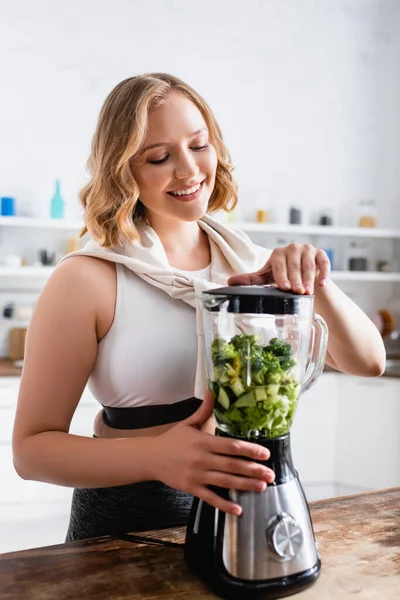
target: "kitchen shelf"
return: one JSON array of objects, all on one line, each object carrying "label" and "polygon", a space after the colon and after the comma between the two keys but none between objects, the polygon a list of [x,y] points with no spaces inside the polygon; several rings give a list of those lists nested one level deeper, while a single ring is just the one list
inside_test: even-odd
[{"label": "kitchen shelf", "polygon": [[[353,281],[376,282],[400,282],[400,272],[383,272],[361,271],[334,271],[330,272],[332,280],[337,281]],[[0,266],[0,277],[14,277],[45,278],[49,277],[54,270],[54,266],[40,267],[26,266],[17,268],[13,268],[4,266]]]},{"label": "kitchen shelf", "polygon": [[249,232],[272,234],[292,234],[301,235],[324,236],[374,238],[400,239],[400,229],[353,227],[341,227],[308,225],[301,225],[266,223],[259,223],[243,221],[227,222],[227,226]]},{"label": "kitchen shelf", "polygon": [[331,272],[331,279],[335,281],[352,281],[375,282],[400,282],[400,272],[384,272],[362,271],[335,271],[335,270]]},{"label": "kitchen shelf", "polygon": [[46,218],[4,216],[0,216],[0,227],[6,227],[47,229],[70,230],[75,230],[80,231],[84,224],[81,220],[54,219]]},{"label": "kitchen shelf", "polygon": [[[290,234],[320,236],[355,237],[370,238],[400,239],[400,229],[380,228],[344,227],[323,226],[311,225],[299,225],[268,223],[257,223],[249,221],[234,221],[225,223],[229,226],[235,229],[240,229],[246,232],[254,232],[276,234]],[[78,219],[74,220],[30,217],[6,216],[0,216],[0,227],[13,227],[47,229],[76,230],[80,230],[84,225],[83,221]]]},{"label": "kitchen shelf", "polygon": [[4,266],[0,265],[0,277],[19,277],[40,278],[49,277],[55,268],[52,266],[35,267],[33,266],[11,267]]}]

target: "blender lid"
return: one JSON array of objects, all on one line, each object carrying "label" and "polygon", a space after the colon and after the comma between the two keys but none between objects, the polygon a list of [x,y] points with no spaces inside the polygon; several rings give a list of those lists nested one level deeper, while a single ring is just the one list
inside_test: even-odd
[{"label": "blender lid", "polygon": [[[293,292],[282,291],[273,285],[244,285],[242,286],[232,286],[207,290],[204,297],[213,296],[217,296],[219,301],[212,303],[207,303],[207,309],[211,311],[227,310],[228,312],[241,313],[282,314],[296,314],[300,311],[300,306],[305,302],[313,300],[314,295],[300,295]],[[226,301],[230,302],[226,306]]]}]

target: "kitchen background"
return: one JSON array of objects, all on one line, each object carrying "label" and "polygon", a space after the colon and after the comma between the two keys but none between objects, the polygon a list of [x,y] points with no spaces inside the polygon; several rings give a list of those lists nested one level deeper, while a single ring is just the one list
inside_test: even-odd
[{"label": "kitchen background", "polygon": [[[21,370],[14,363],[23,358],[24,334],[33,304],[59,257],[76,247],[81,218],[77,195],[86,178],[85,167],[94,126],[102,103],[114,84],[127,77],[147,71],[166,71],[180,76],[203,94],[215,112],[237,168],[236,173],[240,188],[240,204],[230,219],[232,226],[245,229],[256,242],[270,247],[295,241],[312,243],[330,251],[335,282],[374,318],[394,354],[396,321],[400,311],[400,0],[185,0],[71,0],[67,3],[51,0],[2,0],[0,4],[0,195],[3,199],[0,220],[0,358],[0,538],[0,552],[61,542],[65,536],[71,490],[19,479],[12,468],[11,435]],[[293,429],[293,456],[310,500],[400,484],[400,379],[394,362],[381,379],[358,378],[327,371],[302,400]],[[86,389],[74,419],[71,431],[89,436],[97,405]],[[60,181],[62,203],[55,193],[56,179]]]}]

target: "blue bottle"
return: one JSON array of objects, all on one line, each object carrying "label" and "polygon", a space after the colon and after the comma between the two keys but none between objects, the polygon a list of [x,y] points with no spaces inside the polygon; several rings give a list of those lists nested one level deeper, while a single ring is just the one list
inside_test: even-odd
[{"label": "blue bottle", "polygon": [[15,216],[16,212],[15,211],[15,199],[12,197],[1,197],[0,201],[1,207],[0,211],[0,215],[5,216]]},{"label": "blue bottle", "polygon": [[60,180],[56,180],[55,192],[51,200],[50,212],[51,218],[56,219],[62,219],[64,216],[64,201],[61,195],[60,188]]}]

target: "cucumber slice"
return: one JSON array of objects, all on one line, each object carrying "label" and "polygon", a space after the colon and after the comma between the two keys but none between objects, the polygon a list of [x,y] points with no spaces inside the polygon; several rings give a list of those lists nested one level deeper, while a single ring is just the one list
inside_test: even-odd
[{"label": "cucumber slice", "polygon": [[253,390],[241,396],[234,404],[234,407],[237,408],[254,406],[256,404],[257,400],[254,390]]},{"label": "cucumber slice", "polygon": [[264,387],[255,387],[254,392],[255,392],[256,400],[258,401],[262,401],[267,399],[267,395],[268,387],[267,389]]},{"label": "cucumber slice", "polygon": [[270,395],[274,396],[278,394],[280,386],[279,384],[271,384],[267,386],[267,394]]},{"label": "cucumber slice", "polygon": [[237,380],[230,384],[230,389],[232,390],[236,397],[238,397],[245,393],[245,389],[240,379],[237,379]]},{"label": "cucumber slice", "polygon": [[221,406],[226,410],[228,410],[230,406],[230,401],[229,397],[227,393],[223,388],[224,387],[220,387],[218,398],[218,401]]},{"label": "cucumber slice", "polygon": [[219,394],[219,386],[217,382],[209,381],[208,384],[208,386],[212,393],[214,401],[218,396]]}]

